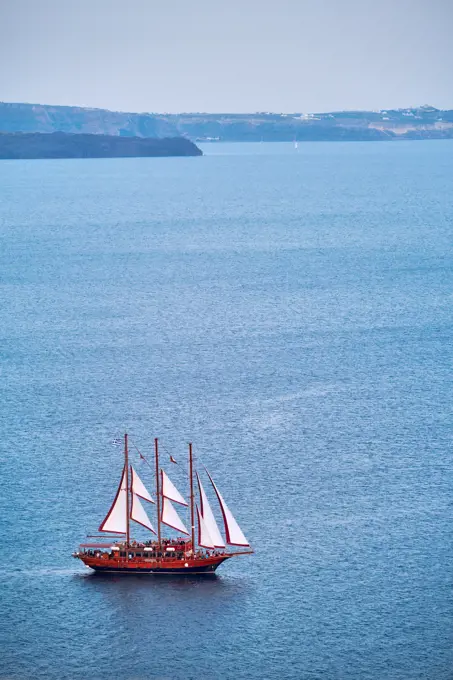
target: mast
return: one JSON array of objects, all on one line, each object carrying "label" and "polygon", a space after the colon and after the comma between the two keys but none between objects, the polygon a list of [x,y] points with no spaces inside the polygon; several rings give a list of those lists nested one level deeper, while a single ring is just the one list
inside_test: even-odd
[{"label": "mast", "polygon": [[157,514],[157,531],[159,550],[161,546],[161,531],[160,524],[161,520],[160,515],[160,495],[159,472],[159,461],[158,444],[158,440],[156,437],[154,441],[155,447],[155,455],[156,477],[156,492]]},{"label": "mast", "polygon": [[193,475],[193,462],[192,447],[192,443],[189,443],[189,467],[190,489],[190,499],[191,521],[191,533],[192,549],[193,555],[195,552],[195,532],[194,509],[194,498]]},{"label": "mast", "polygon": [[129,475],[128,452],[128,436],[125,432],[124,439],[124,445],[125,467],[125,474],[126,496],[126,548],[127,546],[126,554],[128,554],[128,549],[130,541],[129,522]]}]

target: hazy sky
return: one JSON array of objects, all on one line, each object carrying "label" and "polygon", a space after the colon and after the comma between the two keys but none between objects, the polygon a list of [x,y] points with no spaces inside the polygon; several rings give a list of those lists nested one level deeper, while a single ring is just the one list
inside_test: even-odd
[{"label": "hazy sky", "polygon": [[323,111],[343,109],[373,109],[431,104],[443,108],[453,108],[453,0],[152,0],[0,0],[0,100],[98,107],[129,111],[309,111]]}]

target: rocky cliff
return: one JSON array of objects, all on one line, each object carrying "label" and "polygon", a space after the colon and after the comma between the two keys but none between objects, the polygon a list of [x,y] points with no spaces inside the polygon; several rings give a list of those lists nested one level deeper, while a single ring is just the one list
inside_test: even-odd
[{"label": "rocky cliff", "polygon": [[0,132],[55,132],[104,134],[114,136],[160,138],[180,135],[196,141],[369,141],[409,139],[453,138],[453,110],[445,111],[429,106],[407,109],[372,111],[344,111],[325,113],[295,113],[289,114],[269,113],[233,114],[229,113],[209,114],[204,113],[170,114],[126,113],[97,109],[24,104],[0,103]]},{"label": "rocky cliff", "polygon": [[157,138],[178,136],[178,132],[173,123],[162,116],[147,114],[117,112],[101,109],[94,109],[77,107],[41,105],[17,103],[0,103],[0,132],[39,132],[43,133],[56,132],[98,134],[129,137],[144,137]]}]

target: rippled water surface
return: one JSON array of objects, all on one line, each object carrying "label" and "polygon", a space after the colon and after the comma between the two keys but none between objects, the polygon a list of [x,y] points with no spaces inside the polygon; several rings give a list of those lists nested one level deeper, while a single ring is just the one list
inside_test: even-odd
[{"label": "rippled water surface", "polygon": [[[203,158],[0,162],[1,392],[1,647],[0,678],[17,680],[121,677],[125,680],[251,679],[326,680],[445,680],[453,678],[453,364],[453,145],[449,141],[364,144],[286,144],[210,145]],[[93,578],[70,554],[86,534],[96,529],[111,500],[120,475],[122,453],[110,443],[126,429],[142,451],[151,454],[154,435],[181,464],[166,469],[184,491],[184,457],[189,438],[198,457],[209,468],[257,553],[222,565],[215,579],[137,577]],[[141,477],[151,485],[150,471],[141,466]]]}]

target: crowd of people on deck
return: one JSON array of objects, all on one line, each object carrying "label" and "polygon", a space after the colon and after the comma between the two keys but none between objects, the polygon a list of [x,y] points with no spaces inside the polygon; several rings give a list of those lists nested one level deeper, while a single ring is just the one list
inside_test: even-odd
[{"label": "crowd of people on deck", "polygon": [[[132,541],[129,545],[129,550],[128,557],[131,559],[135,557],[144,557],[153,559],[162,558],[171,558],[181,560],[188,556],[200,559],[204,559],[210,557],[223,555],[226,551],[218,550],[211,551],[199,549],[192,554],[191,543],[188,539],[179,538],[175,539],[169,539],[165,538],[161,540],[160,545],[155,541],[150,540],[143,542]],[[121,550],[112,551],[105,553],[98,550],[85,550],[84,553],[91,557],[103,557],[113,559],[121,558],[125,556],[126,544],[117,543],[117,547]],[[154,548],[142,553],[136,554],[137,549],[145,550],[143,548]]]}]

